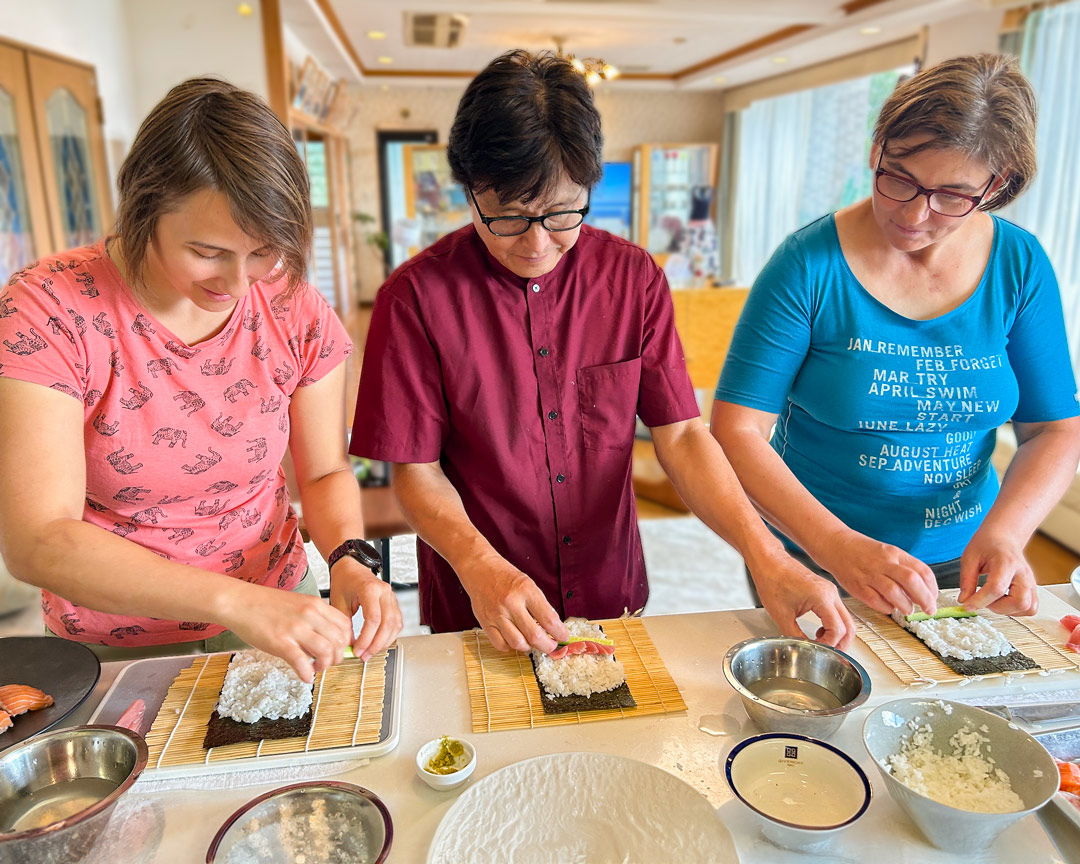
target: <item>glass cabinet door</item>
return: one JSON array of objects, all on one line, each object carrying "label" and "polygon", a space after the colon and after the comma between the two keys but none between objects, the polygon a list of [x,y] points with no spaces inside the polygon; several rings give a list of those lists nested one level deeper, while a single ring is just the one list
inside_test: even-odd
[{"label": "glass cabinet door", "polygon": [[639,209],[637,224],[637,239],[664,267],[672,256],[680,256],[678,267],[685,268],[688,280],[703,281],[715,275],[710,254],[701,254],[715,238],[713,198],[715,194],[718,144],[645,144],[638,150],[635,161],[639,176],[636,202]]},{"label": "glass cabinet door", "polygon": [[407,251],[410,257],[470,221],[469,203],[462,187],[453,180],[444,145],[404,145],[403,150],[405,182],[406,218],[413,221],[414,228]]},{"label": "glass cabinet door", "polygon": [[49,250],[46,241],[49,233],[33,131],[33,120],[23,52],[0,44],[0,284],[5,283],[12,272],[29,264]]},{"label": "glass cabinet door", "polygon": [[53,205],[50,209],[54,247],[57,251],[92,242],[112,228],[112,209],[106,170],[103,138],[94,72],[91,68],[32,53],[28,57],[39,149],[43,156],[43,176],[48,199]]}]

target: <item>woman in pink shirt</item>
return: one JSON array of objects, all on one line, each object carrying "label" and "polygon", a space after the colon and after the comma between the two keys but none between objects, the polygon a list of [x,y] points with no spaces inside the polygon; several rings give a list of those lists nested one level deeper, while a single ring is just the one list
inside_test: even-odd
[{"label": "woman in pink shirt", "polygon": [[[303,282],[312,231],[308,178],[288,132],[260,99],[217,79],[192,79],[175,87],[145,120],[118,177],[120,200],[116,236],[42,260],[14,274],[0,298],[0,549],[14,577],[41,588],[45,624],[52,633],[92,645],[157,651],[224,650],[244,642],[287,659],[303,678],[339,661],[348,643],[364,658],[385,648],[401,628],[401,614],[390,588],[365,567],[359,491],[344,449],[345,359],[353,349],[345,330],[322,296]],[[331,604],[322,602],[313,583],[280,462],[290,451],[310,537],[331,563]],[[365,626],[354,639],[350,617],[362,608]]]}]

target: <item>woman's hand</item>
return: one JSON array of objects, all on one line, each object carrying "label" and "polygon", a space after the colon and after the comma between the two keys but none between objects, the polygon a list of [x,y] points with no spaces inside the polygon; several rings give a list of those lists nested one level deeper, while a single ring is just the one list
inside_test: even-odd
[{"label": "woman's hand", "polygon": [[819,564],[832,575],[847,592],[882,614],[888,615],[895,609],[906,615],[911,613],[916,605],[929,614],[936,610],[938,593],[937,581],[929,566],[896,546],[880,542],[857,532],[848,531],[832,548],[824,558],[815,556]]},{"label": "woman's hand", "polygon": [[815,640],[845,651],[856,636],[854,619],[842,601],[838,588],[828,580],[813,573],[789,556],[785,555],[762,572],[754,575],[754,582],[763,605],[783,635],[800,638],[805,636],[796,619],[809,612],[815,614],[822,623],[816,634]]},{"label": "woman's hand", "polygon": [[355,656],[366,661],[389,646],[402,628],[402,617],[398,602],[389,583],[381,580],[352,558],[344,557],[335,562],[331,575],[330,601],[332,606],[348,617],[350,621],[358,610],[362,610],[364,620],[360,632],[351,642]]},{"label": "woman's hand", "polygon": [[[1008,615],[1034,615],[1038,608],[1038,599],[1034,574],[1024,555],[1022,546],[1012,538],[988,529],[980,529],[975,533],[961,557],[960,588],[958,602],[972,610],[988,608],[997,613]],[[983,586],[978,588],[979,577],[984,574],[987,578]]]},{"label": "woman's hand", "polygon": [[471,599],[473,613],[495,648],[501,651],[526,651],[533,649],[550,654],[557,646],[557,641],[567,638],[569,634],[558,614],[532,579],[500,556],[493,554],[458,574]]},{"label": "woman's hand", "polygon": [[231,580],[237,583],[227,589],[222,600],[223,613],[216,620],[250,645],[286,660],[304,682],[313,683],[315,673],[341,662],[352,636],[351,621],[344,613],[328,604],[319,597]]}]

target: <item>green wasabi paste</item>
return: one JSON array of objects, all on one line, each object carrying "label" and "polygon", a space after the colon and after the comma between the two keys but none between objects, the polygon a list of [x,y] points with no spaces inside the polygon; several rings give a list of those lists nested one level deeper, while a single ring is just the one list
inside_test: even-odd
[{"label": "green wasabi paste", "polygon": [[459,758],[463,756],[465,751],[461,742],[443,735],[439,743],[439,748],[435,755],[430,758],[425,766],[425,770],[433,774],[444,775],[455,773],[463,766],[458,764]]}]

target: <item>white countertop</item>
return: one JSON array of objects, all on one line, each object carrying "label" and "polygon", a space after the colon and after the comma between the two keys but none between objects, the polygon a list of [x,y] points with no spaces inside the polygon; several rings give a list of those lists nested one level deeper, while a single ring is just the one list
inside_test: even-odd
[{"label": "white countertop", "polygon": [[[647,617],[648,631],[689,706],[687,713],[516,731],[473,734],[471,730],[461,639],[458,633],[402,638],[404,652],[403,715],[399,745],[394,751],[332,778],[358,784],[378,794],[390,809],[395,827],[390,864],[422,863],[438,823],[460,792],[433,792],[414,775],[414,756],[424,742],[443,734],[467,738],[478,751],[478,768],[466,788],[491,772],[524,758],[556,752],[591,751],[618,754],[656,765],[691,784],[708,798],[734,837],[742,864],[881,861],[889,864],[967,862],[971,858],[946,853],[931,846],[890,797],[861,742],[861,726],[866,713],[884,701],[932,692],[936,697],[969,699],[978,694],[1045,690],[1080,686],[1080,672],[973,683],[969,686],[906,687],[858,640],[851,653],[864,665],[872,680],[872,696],[829,740],[861,764],[871,781],[875,798],[863,819],[839,835],[827,855],[807,855],[781,850],[765,840],[749,813],[731,794],[722,776],[722,762],[732,745],[756,732],[721,672],[724,654],[732,644],[751,637],[776,634],[772,623],[762,609]],[[128,861],[167,864],[204,860],[206,849],[221,823],[241,804],[282,783],[208,791],[178,790],[140,795],[133,789],[131,799],[144,799],[153,824],[138,836],[145,837],[140,854],[130,848]],[[1037,818],[1032,815],[1009,827],[980,861],[1036,864],[1063,860]],[[1040,617],[1055,622],[1077,598],[1070,585],[1053,586],[1044,596]],[[110,663],[102,666],[102,677],[92,697],[70,719],[71,724],[84,723],[124,664]],[[711,735],[698,727],[718,728],[718,716],[729,715],[739,732],[725,736]],[[1078,843],[1069,850],[1080,856],[1080,840],[1067,831],[1064,843]]]}]

